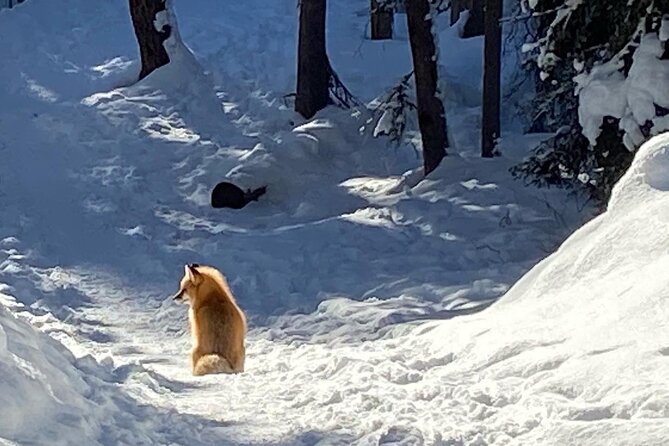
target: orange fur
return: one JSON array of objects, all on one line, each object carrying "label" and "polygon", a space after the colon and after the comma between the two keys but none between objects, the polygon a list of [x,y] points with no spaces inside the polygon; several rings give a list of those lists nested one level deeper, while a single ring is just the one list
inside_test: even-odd
[{"label": "orange fur", "polygon": [[223,275],[213,267],[203,266],[185,266],[185,274],[174,300],[188,300],[190,304],[189,317],[193,347],[191,352],[192,372],[196,376],[214,373],[238,373],[244,371],[245,351],[244,342],[247,328],[244,314],[237,304]]}]

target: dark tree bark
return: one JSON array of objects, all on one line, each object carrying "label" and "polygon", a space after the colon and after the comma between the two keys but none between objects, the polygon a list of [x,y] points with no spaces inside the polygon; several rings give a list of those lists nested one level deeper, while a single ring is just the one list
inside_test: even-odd
[{"label": "dark tree bark", "polygon": [[142,66],[139,77],[141,80],[156,69],[169,63],[170,59],[162,43],[171,35],[171,27],[168,25],[164,25],[161,31],[156,30],[154,23],[157,14],[166,10],[165,0],[129,0],[130,9],[133,25],[139,46]]},{"label": "dark tree bark", "polygon": [[458,21],[462,12],[468,9],[468,5],[471,0],[451,0],[450,8],[451,8],[450,20],[450,24],[453,25]]},{"label": "dark tree bark", "polygon": [[416,88],[418,119],[422,140],[425,176],[433,171],[440,163],[446,154],[448,143],[444,106],[438,95],[438,73],[434,37],[432,33],[432,21],[429,17],[430,11],[429,0],[407,0],[406,9],[410,42],[413,60]]},{"label": "dark tree bark", "polygon": [[300,8],[298,52],[297,89],[295,103],[295,110],[307,119],[312,117],[320,110],[327,106],[329,98],[329,80],[330,76],[329,63],[326,51],[325,31],[326,15],[326,0],[300,0]]},{"label": "dark tree bark", "polygon": [[370,10],[371,22],[371,40],[381,40],[392,39],[394,13],[393,8],[386,5],[385,3],[379,4],[379,0],[371,0]]},{"label": "dark tree bark", "polygon": [[482,128],[482,157],[493,157],[495,153],[496,140],[500,135],[500,107],[501,45],[501,29],[499,21],[502,13],[502,0],[485,0],[485,29],[484,62]]},{"label": "dark tree bark", "polygon": [[480,36],[484,35],[484,4],[485,0],[472,0],[470,9],[469,10],[470,15],[464,29],[464,33],[463,37],[467,38],[470,37]]},{"label": "dark tree bark", "polygon": [[462,12],[468,10],[469,12],[469,17],[463,29],[463,37],[466,38],[484,35],[484,0],[452,0],[451,5],[451,25],[455,24],[459,19]]}]

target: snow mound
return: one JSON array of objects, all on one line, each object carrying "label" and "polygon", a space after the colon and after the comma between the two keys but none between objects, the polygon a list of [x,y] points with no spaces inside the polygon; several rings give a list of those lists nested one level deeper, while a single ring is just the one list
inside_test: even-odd
[{"label": "snow mound", "polygon": [[3,415],[0,419],[0,430],[2,437],[20,441],[36,441],[35,425],[39,422],[40,428],[61,440],[68,437],[67,431],[76,426],[78,438],[91,440],[99,429],[95,419],[87,415],[91,405],[86,399],[86,395],[91,389],[82,378],[73,364],[73,358],[46,335],[40,335],[28,324],[11,315],[4,306],[0,306],[0,399]]},{"label": "snow mound", "polygon": [[[661,134],[643,145],[630,169],[615,188],[608,211],[574,233],[555,253],[532,269],[485,313],[419,329],[423,341],[438,346],[433,356],[451,355],[456,359],[440,373],[441,380],[471,379],[471,386],[465,391],[486,410],[484,431],[499,432],[498,428],[512,437],[522,433],[522,444],[569,444],[576,439],[578,444],[603,445],[611,443],[637,445],[663,445],[669,436],[669,386],[665,377],[669,366],[669,279],[666,274],[669,263],[669,183],[666,178],[669,161],[669,134]],[[483,434],[484,444],[498,444],[491,434]],[[504,427],[496,423],[511,423]]]}]

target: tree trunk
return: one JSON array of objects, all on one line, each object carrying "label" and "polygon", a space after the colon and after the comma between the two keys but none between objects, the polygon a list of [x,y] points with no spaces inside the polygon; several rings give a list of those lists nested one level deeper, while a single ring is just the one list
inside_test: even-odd
[{"label": "tree trunk", "polygon": [[141,68],[139,79],[142,79],[148,75],[156,69],[169,63],[170,59],[162,43],[171,35],[171,27],[167,24],[163,26],[162,30],[158,31],[155,26],[156,15],[161,12],[166,15],[166,9],[165,0],[129,0],[130,9],[133,25],[139,46],[141,58]]},{"label": "tree trunk", "polygon": [[371,40],[381,40],[392,39],[393,25],[393,19],[394,15],[393,8],[383,4],[379,4],[379,0],[371,0],[370,10],[371,20]]},{"label": "tree trunk", "polygon": [[325,31],[326,15],[326,0],[300,0],[300,11],[298,47],[298,58],[297,87],[295,103],[295,110],[307,119],[312,117],[320,110],[327,106],[329,97],[329,64],[326,51]]},{"label": "tree trunk", "polygon": [[461,13],[465,11],[469,11],[469,17],[464,26],[462,38],[466,38],[484,35],[484,0],[451,0],[451,25],[455,24],[460,18]]},{"label": "tree trunk", "polygon": [[501,28],[499,22],[502,12],[502,0],[486,0],[485,15],[484,73],[482,101],[483,105],[482,130],[482,157],[493,157],[495,153],[496,140],[500,135],[500,101],[501,92],[500,87],[501,65]]},{"label": "tree trunk", "polygon": [[439,164],[445,155],[448,142],[444,106],[439,96],[438,89],[438,71],[437,67],[435,41],[432,32],[432,21],[430,17],[430,7],[429,0],[408,0],[406,4],[407,21],[414,68],[417,102],[418,119],[422,140],[425,176],[433,171]]},{"label": "tree trunk", "polygon": [[484,19],[484,4],[486,0],[472,0],[470,9],[469,10],[470,15],[464,29],[463,37],[466,38],[484,35],[485,30]]}]

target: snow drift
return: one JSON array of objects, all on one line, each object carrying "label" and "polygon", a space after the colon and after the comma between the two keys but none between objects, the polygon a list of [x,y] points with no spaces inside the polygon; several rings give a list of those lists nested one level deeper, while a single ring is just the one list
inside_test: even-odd
[{"label": "snow drift", "polygon": [[[463,406],[476,405],[484,420],[476,429],[487,432],[495,424],[521,444],[598,444],[661,445],[669,438],[669,385],[666,379],[669,363],[669,277],[665,274],[669,264],[669,183],[666,174],[669,170],[669,134],[663,134],[645,143],[639,151],[631,168],[615,188],[607,212],[581,228],[562,245],[558,251],[532,269],[490,309],[478,315],[418,329],[429,332],[420,337],[436,346],[433,356],[450,355],[454,360],[442,370],[441,379],[451,381],[464,377],[470,380],[469,398],[461,401]],[[486,444],[504,444],[500,436],[483,435]]]}]

